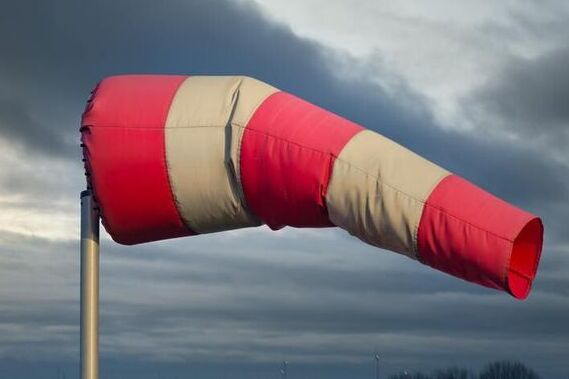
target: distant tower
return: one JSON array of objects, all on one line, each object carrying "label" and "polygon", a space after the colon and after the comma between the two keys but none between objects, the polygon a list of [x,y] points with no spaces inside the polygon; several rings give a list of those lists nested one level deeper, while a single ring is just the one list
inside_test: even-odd
[{"label": "distant tower", "polygon": [[287,362],[286,360],[282,362],[281,373],[281,378],[283,379],[287,379],[288,377],[288,360]]},{"label": "distant tower", "polygon": [[379,368],[380,362],[379,364],[380,359],[380,355],[376,352],[374,356],[375,362],[375,379],[379,379],[380,377],[379,371],[380,367]]}]

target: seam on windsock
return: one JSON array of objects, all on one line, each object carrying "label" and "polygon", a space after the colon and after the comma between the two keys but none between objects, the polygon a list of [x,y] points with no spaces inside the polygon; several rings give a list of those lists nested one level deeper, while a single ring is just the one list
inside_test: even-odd
[{"label": "seam on windsock", "polygon": [[163,131],[162,139],[164,155],[163,156],[164,164],[166,169],[166,173],[168,185],[176,213],[180,221],[186,228],[190,233],[199,234],[191,228],[186,221],[182,215],[180,210],[179,201],[174,190],[170,173],[171,167],[167,157],[168,157],[166,142],[166,131],[167,127],[168,119],[170,115],[174,101],[183,83],[185,83],[190,77],[189,75],[187,78],[181,81],[175,91],[171,98],[170,103],[162,129]]},{"label": "seam on windsock", "polygon": [[451,175],[453,175],[452,173],[445,170],[446,174],[441,176],[439,179],[434,182],[427,193],[428,193],[426,200],[424,201],[420,216],[416,221],[414,228],[414,233],[412,237],[413,247],[415,256],[419,261],[421,260],[420,253],[418,246],[418,230],[425,211],[427,201],[429,197],[440,183],[446,178]]},{"label": "seam on windsock", "polygon": [[276,139],[291,145],[294,145],[301,148],[315,152],[323,154],[328,154],[338,159],[336,155],[328,151],[324,151],[300,144],[301,143],[291,141],[275,135],[262,131],[256,129],[252,129],[243,125],[235,124],[237,126],[241,128],[245,128],[250,131],[260,134],[264,135],[264,136]]},{"label": "seam on windsock", "polygon": [[[91,167],[91,163],[88,157],[90,156],[90,152],[85,140],[86,137],[84,133],[91,133],[93,125],[88,124],[80,125],[79,131],[81,135],[80,140],[82,158],[83,160],[84,174],[86,178],[87,189],[91,191],[92,197],[99,216],[103,224],[106,225],[106,217],[104,216],[103,209],[102,205],[98,202],[97,195],[94,188],[93,181],[93,177]],[[91,101],[91,98],[88,100]]]},{"label": "seam on windsock", "polygon": [[[508,281],[508,275],[510,271],[511,261],[513,253],[511,253],[507,255],[507,261],[505,265],[504,264],[504,269],[501,276],[502,282],[503,283],[508,287],[509,287]],[[512,252],[513,252],[513,243],[512,245]],[[511,290],[507,287],[508,291],[510,291]],[[525,279],[530,279],[531,281],[530,277]]]},{"label": "seam on windsock", "polygon": [[493,236],[500,239],[510,242],[514,243],[514,239],[499,235],[489,230],[479,226],[450,213],[446,210],[440,207],[434,205],[427,202],[424,202],[425,206],[429,206],[429,207],[447,215],[469,226],[484,232]]},{"label": "seam on windsock", "polygon": [[[243,142],[245,130],[256,112],[266,101],[274,95],[281,92],[280,90],[276,89],[276,91],[267,96],[251,109],[249,113],[244,120],[246,120],[246,124],[242,125],[232,120],[230,126],[241,129],[240,136],[237,142],[237,153],[236,155],[233,169],[235,174],[235,178],[237,182],[238,191],[238,195],[242,204],[242,206],[245,211],[254,222],[260,225],[264,224],[264,221],[257,215],[256,215],[248,204],[246,199],[245,192],[242,181],[241,158]],[[241,79],[240,85],[243,81],[243,79],[248,78],[244,76]],[[232,139],[234,133],[231,133]],[[232,157],[230,156],[230,161]]]},{"label": "seam on windsock", "polygon": [[[350,142],[358,135],[366,130],[368,130],[363,128],[352,135],[349,139],[345,141],[344,145],[339,150],[336,157],[331,154],[333,159],[329,159],[329,168],[328,181],[326,184],[326,192],[323,196],[323,201],[325,205],[327,216],[331,223],[335,225],[333,221],[331,220],[330,215],[328,211],[328,191],[333,177],[335,165],[338,158],[347,147]],[[349,234],[358,238],[361,238],[349,230],[348,231]]]},{"label": "seam on windsock", "polygon": [[236,174],[236,178],[238,182],[240,200],[242,203],[243,208],[250,218],[252,220],[259,225],[264,225],[265,221],[258,215],[254,211],[249,205],[246,199],[245,191],[243,187],[242,175],[243,171],[241,167],[241,158],[245,126],[240,125],[237,123],[232,123],[231,126],[239,129],[243,129],[240,133],[240,138],[238,142],[236,158],[235,166],[238,168],[238,175]]},{"label": "seam on windsock", "polygon": [[[243,77],[237,77],[238,80],[236,86],[234,87],[231,99],[231,109],[227,119],[223,126],[224,132],[224,165],[227,172],[228,180],[231,190],[239,202],[243,211],[245,212],[249,220],[258,223],[258,218],[251,213],[244,200],[244,192],[240,181],[238,177],[237,169],[232,160],[232,143],[234,138],[233,127],[233,121],[236,110],[237,109],[240,95],[240,89],[243,82]],[[211,128],[215,128],[218,126],[211,126]]]},{"label": "seam on windsock", "polygon": [[[513,256],[513,251],[515,239],[511,241],[512,243],[511,249],[512,253],[508,254],[507,260],[502,277],[503,281],[507,286],[509,292],[509,283],[508,278],[511,271],[523,277],[530,282],[530,288],[535,277],[535,271],[533,275],[528,275],[519,271],[515,269],[511,269],[511,263]],[[525,223],[516,235],[516,239],[523,230],[529,223],[539,218],[533,215],[530,220]],[[538,257],[541,255],[541,251],[543,247],[541,247]],[[532,272],[536,270],[536,268],[532,267]],[[542,242],[543,245],[543,239]]]},{"label": "seam on windsock", "polygon": [[[506,259],[507,261],[503,269],[502,276],[501,274],[502,283],[504,283],[506,288],[507,288],[508,292],[510,291],[508,281],[508,275],[510,271],[511,262],[513,254],[513,249],[514,245],[512,240],[512,244],[510,247],[510,253],[507,255]],[[527,278],[525,279],[529,279],[531,278]]]},{"label": "seam on windsock", "polygon": [[[155,124],[150,125],[140,124],[135,126],[129,125],[125,125],[115,124],[113,125],[97,125],[96,128],[110,128],[133,129],[144,129],[157,130],[164,129],[160,126]],[[174,127],[177,129],[204,128],[207,127],[222,127],[226,124],[205,124],[203,125],[179,126]],[[166,129],[172,129],[172,127],[167,127]]]}]

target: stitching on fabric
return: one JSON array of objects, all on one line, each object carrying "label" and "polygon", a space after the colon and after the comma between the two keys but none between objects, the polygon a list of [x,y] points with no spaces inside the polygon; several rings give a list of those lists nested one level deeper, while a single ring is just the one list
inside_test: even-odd
[{"label": "stitching on fabric", "polygon": [[151,124],[153,125],[140,124],[135,126],[129,125],[130,126],[122,125],[88,125],[97,128],[110,128],[133,129],[149,129],[153,130],[176,129],[189,129],[193,128],[214,127],[224,127],[225,125],[216,124],[206,125],[179,126],[169,127],[157,125]]},{"label": "stitching on fabric", "polygon": [[236,126],[245,129],[245,128],[249,131],[250,131],[267,136],[272,138],[277,139],[291,145],[294,145],[303,149],[308,150],[325,155],[326,154],[333,156],[337,159],[337,157],[333,154],[332,153],[323,151],[300,144],[299,143],[287,140],[281,137],[276,136],[266,132],[254,129],[237,124],[234,125]]},{"label": "stitching on fabric", "polygon": [[[420,217],[417,219],[416,224],[414,227],[414,234],[412,237],[416,256],[419,261],[421,261],[420,252],[419,253],[418,242],[418,230],[420,226],[420,222],[425,211],[425,207],[423,205],[423,208],[421,212]],[[450,172],[446,171],[445,175],[443,175],[436,181],[432,185],[427,193],[431,194],[436,187],[445,179],[451,175],[452,175]],[[425,201],[423,204],[427,203]]]},{"label": "stitching on fabric", "polygon": [[[242,143],[246,127],[237,123],[232,121],[231,126],[240,129],[239,138],[237,142],[237,148],[236,146],[237,153],[235,157],[235,165],[234,169],[236,173],[235,177],[239,188],[242,205],[245,211],[256,224],[264,224],[264,221],[257,215],[252,210],[247,202],[241,176],[241,165]],[[282,91],[276,90],[269,94],[256,105],[250,112],[245,119],[247,125],[252,118],[252,117],[265,101],[274,95]],[[233,132],[232,137],[233,139]]]},{"label": "stitching on fabric", "polygon": [[[163,153],[163,165],[166,171],[166,177],[167,181],[174,207],[176,213],[180,222],[190,233],[199,234],[190,225],[190,220],[186,220],[183,216],[180,207],[181,205],[179,200],[177,197],[173,187],[172,179],[170,173],[170,164],[167,155],[167,138],[164,132],[162,146],[164,150]],[[190,77],[188,77],[180,82],[170,100],[170,105],[166,114],[166,118],[164,120],[164,127],[159,128],[165,131],[171,109],[174,103],[174,101],[184,83],[190,79]]]},{"label": "stitching on fabric", "polygon": [[237,83],[233,88],[233,92],[231,98],[231,108],[223,129],[224,129],[223,154],[224,167],[228,177],[229,186],[234,197],[238,204],[238,214],[244,213],[247,218],[250,219],[244,206],[243,201],[242,190],[238,181],[236,169],[232,160],[232,142],[234,138],[232,124],[234,116],[238,106],[240,94],[240,89],[242,82],[242,78],[238,77]]},{"label": "stitching on fabric", "polygon": [[513,256],[514,242],[512,245],[511,251],[507,258],[508,261],[505,267],[503,274],[503,279],[502,277],[503,283],[505,283],[508,288],[509,291],[512,292],[510,287],[508,278],[508,274],[511,269],[511,261]]}]

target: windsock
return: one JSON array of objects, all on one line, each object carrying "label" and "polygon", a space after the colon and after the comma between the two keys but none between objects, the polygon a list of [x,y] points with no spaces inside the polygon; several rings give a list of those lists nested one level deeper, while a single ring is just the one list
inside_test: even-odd
[{"label": "windsock", "polygon": [[125,245],[267,224],[273,231],[285,227],[340,227],[368,244],[399,253],[454,276],[488,287],[503,290],[520,299],[527,298],[537,270],[543,239],[543,226],[539,218],[501,200],[381,135],[263,82],[244,76],[201,76],[126,75],[106,78],[93,90],[82,118],[81,130],[86,174],[105,228],[114,240]]}]

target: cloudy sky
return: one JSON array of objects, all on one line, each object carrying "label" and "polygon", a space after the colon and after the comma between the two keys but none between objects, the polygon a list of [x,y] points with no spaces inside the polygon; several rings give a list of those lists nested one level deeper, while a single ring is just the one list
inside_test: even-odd
[{"label": "cloudy sky", "polygon": [[563,1],[518,2],[468,1],[399,2],[320,0],[198,1],[59,1],[3,0],[0,15],[0,378],[53,378],[77,376],[79,348],[79,193],[85,186],[80,158],[78,124],[86,98],[94,84],[106,75],[126,73],[234,74],[255,76],[388,136],[509,201],[543,217],[546,228],[545,250],[532,296],[524,303],[495,291],[467,284],[394,254],[369,247],[338,230],[252,229],[123,248],[102,235],[101,369],[105,378],[278,378],[280,361],[289,360],[289,378],[372,378],[374,350],[380,351],[384,373],[433,369],[440,366],[461,365],[477,370],[490,359],[516,359],[527,363],[547,379],[569,376],[569,151],[569,6]]}]

